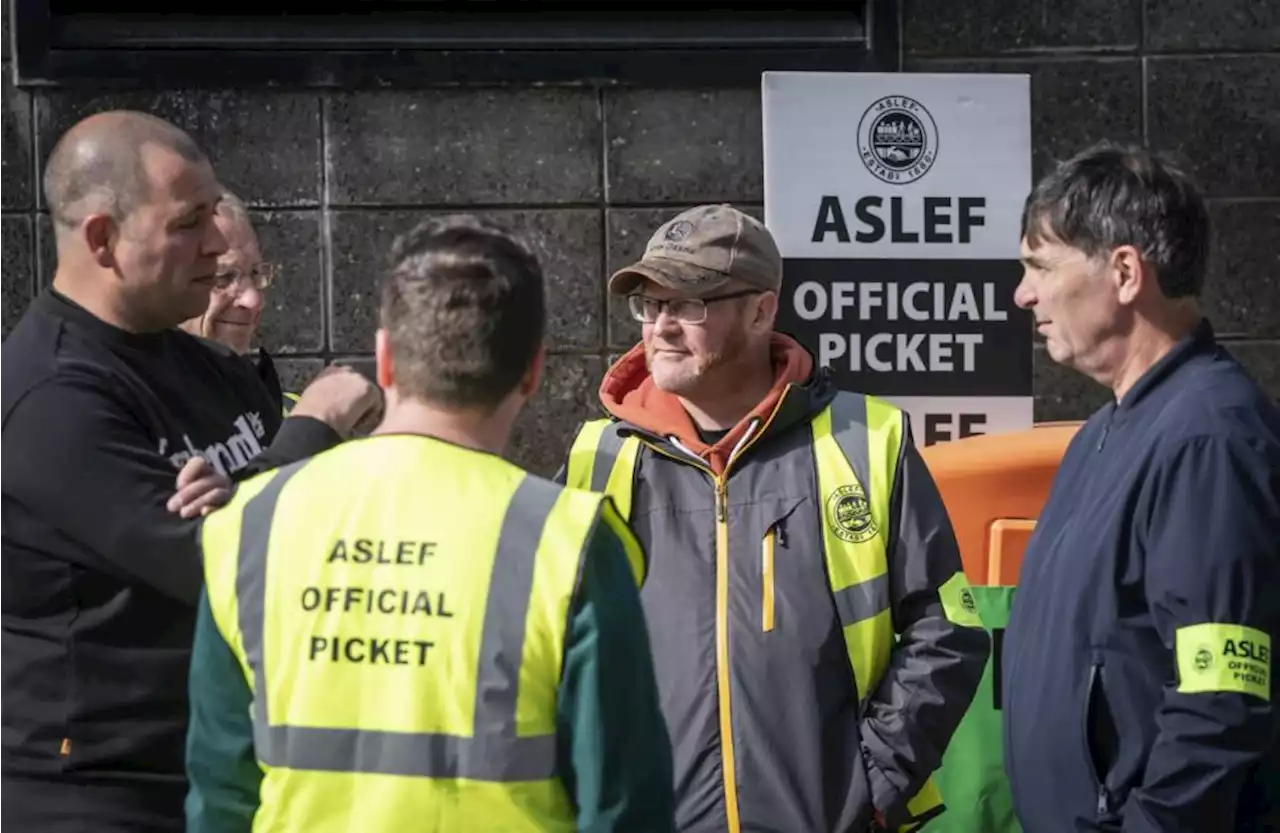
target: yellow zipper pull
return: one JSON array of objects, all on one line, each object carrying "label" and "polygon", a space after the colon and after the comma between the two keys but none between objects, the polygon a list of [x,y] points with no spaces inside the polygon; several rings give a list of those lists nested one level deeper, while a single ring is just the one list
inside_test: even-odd
[{"label": "yellow zipper pull", "polygon": [[717,479],[715,486],[716,491],[717,521],[724,522],[727,517],[727,499],[726,490],[723,481]]},{"label": "yellow zipper pull", "polygon": [[761,570],[762,588],[762,631],[767,632],[772,631],[774,626],[774,602],[775,544],[778,526],[771,526],[767,531],[762,543],[762,566]]}]

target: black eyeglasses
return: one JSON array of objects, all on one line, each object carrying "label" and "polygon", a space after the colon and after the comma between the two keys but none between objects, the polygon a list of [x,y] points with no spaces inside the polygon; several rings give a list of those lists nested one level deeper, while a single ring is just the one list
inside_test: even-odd
[{"label": "black eyeglasses", "polygon": [[672,318],[686,324],[699,324],[705,322],[707,314],[707,304],[760,294],[763,290],[752,289],[702,298],[660,299],[638,293],[628,294],[627,299],[630,312],[635,319],[643,323],[655,323],[665,306]]}]

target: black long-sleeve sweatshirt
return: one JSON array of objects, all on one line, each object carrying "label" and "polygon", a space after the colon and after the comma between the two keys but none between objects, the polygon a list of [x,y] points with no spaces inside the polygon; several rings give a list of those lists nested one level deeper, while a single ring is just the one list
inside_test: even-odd
[{"label": "black long-sleeve sweatshirt", "polygon": [[340,441],[327,424],[304,417],[282,419],[278,395],[268,390],[251,363],[223,347],[177,330],[138,336],[112,327],[51,290],[37,298],[3,345],[2,527],[0,531],[3,679],[2,823],[5,829],[46,833],[181,831],[186,784],[183,756],[188,704],[187,675],[201,575],[197,543],[198,523],[166,511],[179,468],[198,453],[234,479],[309,456]]}]

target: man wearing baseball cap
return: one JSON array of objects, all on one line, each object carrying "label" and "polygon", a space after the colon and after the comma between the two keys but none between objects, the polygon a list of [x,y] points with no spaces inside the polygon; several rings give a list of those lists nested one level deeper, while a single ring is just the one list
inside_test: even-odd
[{"label": "man wearing baseball cap", "polygon": [[760,222],[726,204],[690,208],[659,227],[640,261],[611,276],[609,291],[625,296],[644,338],[607,372],[599,393],[609,418],[586,423],[579,431],[560,477],[572,485],[610,493],[644,544],[652,562],[642,594],[662,703],[673,745],[678,830],[693,831],[913,829],[945,809],[930,777],[975,693],[990,649],[961,569],[957,543],[937,490],[915,448],[904,412],[877,398],[837,390],[801,344],[775,331],[783,262],[772,235]]}]

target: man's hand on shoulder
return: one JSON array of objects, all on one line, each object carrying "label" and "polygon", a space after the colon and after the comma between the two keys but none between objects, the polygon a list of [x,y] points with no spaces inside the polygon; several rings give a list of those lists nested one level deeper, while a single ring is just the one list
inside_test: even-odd
[{"label": "man's hand on shoulder", "polygon": [[167,503],[168,510],[188,519],[205,515],[228,502],[233,492],[233,485],[231,479],[215,470],[211,464],[202,457],[193,457],[183,466],[176,479],[176,492]]},{"label": "man's hand on shoulder", "polygon": [[290,417],[305,416],[320,420],[328,425],[345,439],[357,432],[372,429],[382,417],[383,399],[381,390],[358,372],[348,367],[332,365],[321,372],[303,392],[290,413]]}]

